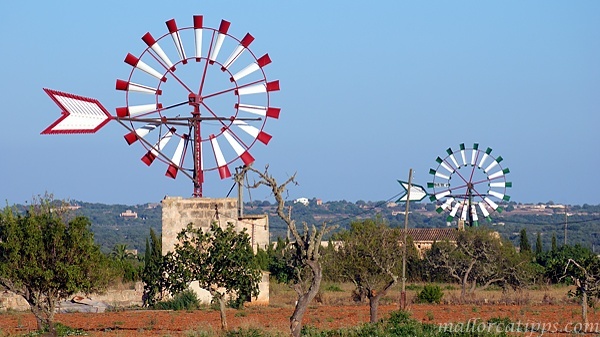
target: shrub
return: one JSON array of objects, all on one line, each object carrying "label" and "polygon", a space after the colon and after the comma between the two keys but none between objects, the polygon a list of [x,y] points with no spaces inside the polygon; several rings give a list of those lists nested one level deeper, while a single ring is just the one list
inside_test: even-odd
[{"label": "shrub", "polygon": [[165,301],[158,302],[154,305],[154,309],[163,310],[193,310],[199,308],[199,301],[195,292],[191,290],[186,290],[176,295],[172,299]]},{"label": "shrub", "polygon": [[417,303],[440,303],[442,298],[444,294],[441,289],[438,285],[428,285],[423,286],[425,287],[417,294]]}]

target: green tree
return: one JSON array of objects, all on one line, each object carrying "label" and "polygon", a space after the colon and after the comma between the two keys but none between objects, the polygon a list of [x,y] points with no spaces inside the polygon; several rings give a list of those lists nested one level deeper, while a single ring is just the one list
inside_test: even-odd
[{"label": "green tree", "polygon": [[153,306],[160,300],[163,298],[163,292],[165,289],[165,284],[163,276],[164,272],[162,249],[162,240],[161,236],[156,234],[152,228],[150,230],[150,240],[146,239],[146,245],[144,261],[144,268],[141,275],[142,280],[144,284],[144,289],[143,300],[144,306]]},{"label": "green tree", "polygon": [[531,247],[530,243],[528,239],[527,232],[525,228],[523,228],[522,230],[521,228],[520,234],[519,247],[521,252],[531,252]]},{"label": "green tree", "polygon": [[380,218],[351,222],[349,230],[339,233],[339,239],[343,242],[336,252],[332,252],[332,257],[326,265],[327,273],[333,274],[332,279],[344,282],[351,282],[355,285],[357,293],[364,293],[369,301],[371,323],[377,322],[378,305],[380,300],[397,282],[402,270],[402,254],[399,254],[402,235],[398,228],[389,228]]},{"label": "green tree", "polygon": [[551,251],[556,251],[557,249],[557,240],[556,235],[554,232],[552,237],[551,244]]},{"label": "green tree", "polygon": [[538,256],[542,254],[543,252],[543,247],[542,243],[541,234],[539,231],[537,234],[537,236],[535,250],[535,255]]},{"label": "green tree", "polygon": [[191,223],[177,235],[178,241],[173,251],[166,254],[164,258],[167,280],[167,288],[173,295],[188,289],[191,282],[197,281],[200,287],[209,291],[214,301],[218,302],[221,316],[221,326],[222,330],[227,330],[226,309],[226,294],[238,305],[259,295],[259,284],[262,274],[251,246],[249,236],[245,230],[238,233],[230,222],[224,230],[214,222],[208,230],[204,231],[200,228],[194,228]]},{"label": "green tree", "polygon": [[29,305],[37,321],[38,329],[48,328],[51,334],[55,335],[54,314],[58,302],[78,292],[89,293],[104,290],[108,282],[108,275],[105,258],[100,249],[94,242],[93,234],[90,230],[90,220],[83,217],[76,217],[67,222],[68,216],[65,202],[53,200],[52,195],[46,195],[35,200],[24,215],[18,213],[13,209],[6,207],[0,217],[0,285],[24,298]]}]

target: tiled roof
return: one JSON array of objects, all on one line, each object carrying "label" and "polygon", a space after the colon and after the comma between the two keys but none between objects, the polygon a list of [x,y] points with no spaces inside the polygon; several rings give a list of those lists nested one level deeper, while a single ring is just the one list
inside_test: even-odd
[{"label": "tiled roof", "polygon": [[412,237],[413,242],[437,241],[438,242],[446,240],[453,242],[457,240],[459,232],[457,228],[410,228],[406,231],[408,236]]}]

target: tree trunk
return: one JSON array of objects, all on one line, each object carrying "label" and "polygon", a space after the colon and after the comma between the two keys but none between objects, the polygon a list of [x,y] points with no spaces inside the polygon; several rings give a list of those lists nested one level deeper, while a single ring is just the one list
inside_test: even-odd
[{"label": "tree trunk", "polygon": [[582,289],[582,318],[583,322],[587,327],[588,321],[587,309],[588,307],[588,296],[586,287],[584,286]]},{"label": "tree trunk", "polygon": [[298,289],[296,290],[299,295],[294,311],[290,319],[290,332],[293,337],[299,337],[302,329],[302,323],[303,317],[310,303],[314,298],[318,292],[322,278],[322,271],[320,263],[308,263],[313,273],[313,278],[312,283],[307,292],[302,293],[302,291]]},{"label": "tree trunk", "polygon": [[218,301],[220,311],[221,329],[223,331],[227,331],[228,327],[226,316],[226,305],[224,297],[224,295],[218,293],[217,292],[216,297]]},{"label": "tree trunk", "polygon": [[382,295],[381,292],[380,294],[373,296],[368,296],[369,300],[370,318],[370,323],[376,323],[378,318],[378,307],[379,301]]}]

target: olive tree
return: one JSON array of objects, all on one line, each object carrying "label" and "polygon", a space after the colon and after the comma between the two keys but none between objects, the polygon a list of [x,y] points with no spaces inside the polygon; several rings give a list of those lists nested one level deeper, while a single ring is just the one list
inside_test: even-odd
[{"label": "olive tree", "polygon": [[344,282],[352,282],[355,286],[358,293],[364,293],[369,301],[371,323],[377,322],[378,302],[397,282],[402,270],[402,252],[401,248],[402,236],[399,228],[389,228],[380,218],[351,222],[349,230],[341,232],[338,237],[342,242],[337,250],[328,254],[327,263],[327,273],[332,279]]},{"label": "olive tree", "polygon": [[38,329],[48,328],[51,334],[55,334],[54,315],[58,302],[78,292],[91,293],[105,289],[109,276],[106,266],[106,260],[99,247],[94,242],[93,234],[90,230],[90,220],[84,217],[75,217],[69,220],[65,203],[53,200],[51,196],[46,195],[35,200],[23,215],[12,208],[6,207],[0,217],[0,285],[10,291],[23,297],[29,305],[37,321]]},{"label": "olive tree", "polygon": [[460,232],[455,243],[446,241],[434,243],[425,256],[430,272],[439,274],[444,274],[456,280],[461,286],[461,300],[465,299],[467,293],[472,293],[477,289],[484,289],[493,284],[520,288],[532,282],[538,273],[533,266],[531,252],[518,253],[510,242],[506,240],[502,240],[498,234],[484,228],[470,228]]}]

